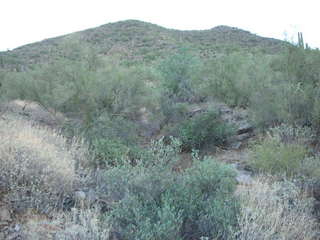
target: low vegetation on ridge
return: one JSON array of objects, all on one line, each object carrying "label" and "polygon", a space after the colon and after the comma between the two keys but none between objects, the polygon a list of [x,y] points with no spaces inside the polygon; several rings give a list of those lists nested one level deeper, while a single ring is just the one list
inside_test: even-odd
[{"label": "low vegetation on ridge", "polygon": [[[137,21],[124,21],[25,46],[9,52],[0,53],[0,135],[0,238],[18,235],[23,239],[47,239],[188,240],[230,240],[319,239],[320,163],[319,153],[320,95],[320,51],[305,46],[301,34],[297,45],[259,37],[238,29],[222,26],[204,31],[176,31]],[[237,170],[229,161],[221,162],[216,156],[224,152],[240,153],[247,150],[248,156]],[[238,116],[230,117],[230,111],[246,112],[246,126],[237,126]],[[241,184],[238,175],[248,169],[253,177],[249,183]],[[225,108],[217,107],[223,103]]]}]

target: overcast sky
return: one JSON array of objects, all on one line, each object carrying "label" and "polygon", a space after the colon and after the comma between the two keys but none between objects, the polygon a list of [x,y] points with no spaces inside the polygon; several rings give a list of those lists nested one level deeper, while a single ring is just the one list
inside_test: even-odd
[{"label": "overcast sky", "polygon": [[121,20],[136,19],[157,24],[165,27],[184,30],[199,29],[208,29],[220,25],[227,25],[244,29],[262,36],[284,39],[287,31],[287,38],[291,39],[299,31],[303,32],[305,41],[311,46],[320,48],[320,0],[314,0],[239,0],[139,0],[13,0],[0,0],[0,51],[12,49],[25,44],[105,24]]}]

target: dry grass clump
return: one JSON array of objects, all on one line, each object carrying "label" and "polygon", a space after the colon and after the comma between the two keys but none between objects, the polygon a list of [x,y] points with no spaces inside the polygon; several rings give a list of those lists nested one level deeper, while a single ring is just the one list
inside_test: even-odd
[{"label": "dry grass clump", "polygon": [[111,237],[116,235],[116,233],[110,231],[107,223],[101,221],[101,215],[98,211],[94,209],[90,209],[82,210],[73,209],[70,212],[54,213],[52,219],[33,214],[24,222],[23,227],[21,232],[21,236],[23,236],[23,239],[30,240],[50,239],[55,240],[86,240],[90,239],[97,240],[104,240],[115,239]]},{"label": "dry grass clump", "polygon": [[35,127],[31,122],[8,115],[5,120],[1,119],[0,124],[0,185],[7,193],[6,198],[11,202],[13,210],[22,211],[31,208],[43,213],[48,213],[55,209],[63,208],[63,201],[74,189],[80,181],[75,168],[76,162],[84,160],[86,151],[80,142],[74,141],[70,144],[67,144],[66,139],[53,130],[46,128]]},{"label": "dry grass clump", "polygon": [[240,189],[238,191],[241,201],[241,214],[239,218],[239,224],[240,230],[236,234],[235,239],[242,240],[290,240],[294,239],[299,240],[308,240],[319,239],[318,225],[315,218],[312,215],[312,199],[308,199],[293,183],[284,181],[285,182],[272,182],[265,178],[259,178],[249,187]]},{"label": "dry grass clump", "polygon": [[51,108],[46,108],[42,105],[34,101],[22,100],[17,99],[9,102],[5,102],[0,104],[0,111],[4,114],[8,114],[21,116],[24,119],[32,121],[42,126],[46,126],[55,128],[59,126],[67,120],[62,113],[58,112]]}]

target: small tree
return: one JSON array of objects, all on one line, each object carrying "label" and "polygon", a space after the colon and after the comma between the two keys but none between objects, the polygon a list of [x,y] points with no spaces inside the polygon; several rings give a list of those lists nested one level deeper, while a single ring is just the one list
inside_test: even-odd
[{"label": "small tree", "polygon": [[159,66],[159,69],[162,74],[163,78],[163,86],[165,90],[171,98],[175,98],[180,101],[187,101],[194,100],[196,96],[196,93],[194,89],[195,80],[200,70],[202,64],[200,59],[191,54],[187,49],[183,48],[179,49],[177,53],[170,56],[161,62]]}]

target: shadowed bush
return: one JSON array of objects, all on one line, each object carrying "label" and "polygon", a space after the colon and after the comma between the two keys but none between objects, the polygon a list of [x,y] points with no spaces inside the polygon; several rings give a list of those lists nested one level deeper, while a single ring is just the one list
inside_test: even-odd
[{"label": "shadowed bush", "polygon": [[230,125],[224,122],[219,116],[217,112],[213,111],[210,111],[185,120],[179,124],[174,131],[179,139],[182,141],[182,148],[187,151],[191,151],[193,149],[200,149],[206,146],[217,146],[222,145],[226,142],[227,138],[231,136],[235,132],[234,128]]}]

